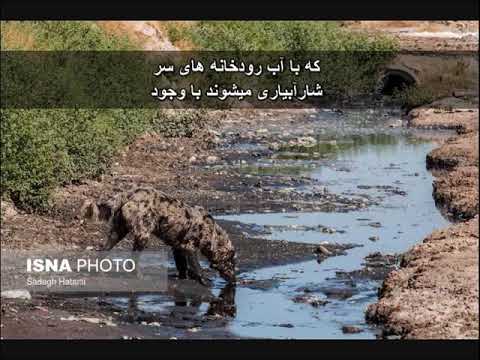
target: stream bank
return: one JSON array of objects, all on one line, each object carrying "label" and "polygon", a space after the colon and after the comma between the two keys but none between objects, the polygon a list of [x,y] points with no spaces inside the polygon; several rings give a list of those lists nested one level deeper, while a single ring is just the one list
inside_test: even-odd
[{"label": "stream bank", "polygon": [[433,196],[437,204],[447,216],[458,223],[432,233],[404,255],[400,269],[391,273],[384,282],[379,292],[379,302],[368,307],[367,318],[372,322],[385,324],[384,335],[393,335],[405,338],[435,338],[452,339],[467,338],[478,339],[479,331],[479,279],[478,274],[479,260],[478,187],[479,183],[478,166],[478,101],[471,103],[452,98],[446,98],[411,112],[411,125],[417,127],[440,128],[451,128],[456,130],[458,135],[451,138],[427,155],[427,166],[435,173]]}]

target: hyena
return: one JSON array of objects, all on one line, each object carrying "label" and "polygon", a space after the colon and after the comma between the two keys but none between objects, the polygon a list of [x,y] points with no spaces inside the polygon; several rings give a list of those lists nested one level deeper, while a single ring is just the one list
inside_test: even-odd
[{"label": "hyena", "polygon": [[175,262],[180,278],[191,278],[205,285],[205,280],[201,273],[201,269],[198,259],[198,250],[210,261],[210,267],[218,271],[221,277],[231,283],[235,283],[235,250],[227,234],[214,220],[204,208],[197,206],[192,207],[160,191],[150,188],[139,188],[132,191],[122,193],[114,198],[97,203],[95,211],[100,220],[109,221],[110,229],[107,241],[104,245],[103,250],[110,250],[128,234],[132,233],[134,242],[133,251],[141,251],[146,247],[152,234],[156,236],[166,244],[172,247]]}]

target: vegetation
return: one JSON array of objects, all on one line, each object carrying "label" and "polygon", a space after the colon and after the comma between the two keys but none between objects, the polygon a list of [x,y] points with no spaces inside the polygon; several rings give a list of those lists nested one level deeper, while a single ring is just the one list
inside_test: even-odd
[{"label": "vegetation", "polygon": [[97,51],[120,50],[133,50],[133,45],[125,38],[110,36],[106,35],[93,21],[1,21],[1,50],[18,50],[59,51],[82,51],[93,50]]},{"label": "vegetation", "polygon": [[[340,22],[325,21],[200,21],[187,26],[178,27],[174,24],[167,28],[169,35],[173,42],[185,42],[194,44],[193,48],[198,50],[213,51],[263,51],[253,56],[259,60],[270,57],[264,52],[271,52],[280,51],[285,52],[294,51],[297,58],[313,56],[321,61],[322,69],[320,76],[322,85],[332,98],[349,97],[366,93],[374,89],[381,66],[390,60],[396,50],[396,44],[390,37],[353,32],[341,26]],[[311,54],[307,52],[316,52]]]},{"label": "vegetation", "polygon": [[[11,198],[17,206],[29,210],[47,209],[50,192],[59,185],[98,175],[105,171],[118,149],[145,131],[157,131],[169,136],[191,136],[195,128],[205,115],[198,111],[177,111],[171,112],[142,109],[2,109],[0,114],[1,128],[1,196]],[[394,44],[386,38],[367,36],[346,31],[334,22],[263,22],[200,22],[190,26],[170,28],[169,34],[174,40],[191,42],[196,48],[204,50],[260,50],[265,51],[282,50],[299,51],[322,50],[375,51],[388,53],[394,49]],[[84,50],[130,50],[136,47],[126,39],[108,35],[92,21],[46,21],[18,22],[6,21],[1,23],[1,50],[34,50],[57,51]],[[345,79],[350,81],[354,75],[363,77],[385,60],[385,55],[377,57],[367,57],[362,73],[353,68],[351,74],[343,74]]]},{"label": "vegetation", "polygon": [[169,37],[175,42],[185,39],[189,40],[200,50],[223,51],[350,51],[391,51],[395,49],[395,43],[389,38],[378,35],[374,36],[346,30],[338,22],[328,21],[221,21],[201,21],[188,26],[179,27],[174,24],[168,28]]},{"label": "vegetation", "polygon": [[[1,196],[11,198],[18,207],[28,210],[47,209],[50,192],[56,187],[62,184],[74,182],[86,177],[94,177],[103,173],[120,147],[130,142],[137,136],[146,131],[158,131],[168,136],[191,136],[200,115],[192,116],[189,112],[179,111],[174,114],[146,109],[2,109],[0,113],[1,131]],[[1,22],[1,38],[2,50],[128,50],[133,47],[126,40],[108,36],[92,22]]]},{"label": "vegetation", "polygon": [[405,89],[400,90],[393,92],[392,99],[401,106],[408,111],[416,107],[423,105],[428,104],[441,97],[436,90],[431,87],[413,85]]}]

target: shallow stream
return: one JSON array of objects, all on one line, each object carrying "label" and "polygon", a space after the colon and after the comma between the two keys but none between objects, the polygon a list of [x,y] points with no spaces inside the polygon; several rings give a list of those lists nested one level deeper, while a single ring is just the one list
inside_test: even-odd
[{"label": "shallow stream", "polygon": [[[318,262],[312,254],[312,260],[261,269],[240,274],[241,286],[237,286],[235,295],[236,315],[224,324],[224,330],[234,336],[268,338],[374,338],[381,330],[365,322],[365,310],[368,304],[375,302],[382,277],[363,271],[366,257],[372,254],[394,255],[403,253],[434,230],[449,224],[435,206],[432,196],[432,175],[426,170],[425,157],[436,145],[425,136],[405,131],[393,131],[387,127],[378,131],[375,124],[369,129],[352,134],[335,132],[335,127],[331,126],[329,131],[323,131],[322,124],[318,122],[308,134],[309,139],[315,138],[315,145],[308,144],[282,145],[270,156],[261,156],[241,167],[240,171],[257,176],[261,174],[299,174],[315,179],[314,184],[284,191],[336,193],[347,198],[364,198],[367,205],[363,208],[340,212],[289,212],[269,213],[265,212],[215,216],[224,221],[233,221],[254,226],[262,238],[316,244],[358,244],[343,255],[330,257]],[[139,307],[144,311],[161,312],[174,306],[174,300],[167,296],[148,295],[139,298]],[[220,279],[213,283],[213,295],[218,296],[224,284]],[[254,151],[265,145],[240,143],[243,150]],[[193,309],[199,313],[205,313],[210,305],[204,301]],[[310,303],[295,300],[302,297],[316,300]],[[354,332],[342,329],[345,326],[353,326]],[[362,128],[357,124],[351,124],[351,128]]]}]

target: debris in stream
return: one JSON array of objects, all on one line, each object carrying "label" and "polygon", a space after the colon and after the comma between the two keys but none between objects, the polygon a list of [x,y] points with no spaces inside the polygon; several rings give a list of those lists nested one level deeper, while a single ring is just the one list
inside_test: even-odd
[{"label": "debris in stream", "polygon": [[333,234],[338,233],[342,234],[347,231],[340,229],[336,229],[332,227],[325,226],[320,224],[315,226],[311,226],[294,224],[292,225],[267,225],[263,227],[266,231],[276,231],[280,232],[293,230],[296,231],[314,231],[329,234]]},{"label": "debris in stream", "polygon": [[363,329],[360,328],[355,326],[345,325],[343,326],[342,327],[342,332],[345,334],[354,334],[363,332]]},{"label": "debris in stream", "polygon": [[323,246],[319,245],[315,252],[319,254],[321,254],[327,256],[332,256],[333,254],[332,252],[327,249]]},{"label": "debris in stream", "polygon": [[238,281],[238,285],[241,286],[246,287],[250,289],[257,290],[261,290],[266,291],[270,290],[279,286],[281,282],[281,280],[277,278],[273,278],[271,279],[262,280],[248,279],[242,279]]},{"label": "debris in stream", "polygon": [[307,293],[307,294],[298,295],[293,298],[292,300],[296,303],[303,303],[308,304],[314,307],[324,306],[330,302],[322,299],[317,296],[313,295]]},{"label": "debris in stream", "polygon": [[81,321],[89,323],[116,327],[117,325],[110,320],[112,319],[104,319],[93,317],[77,317],[72,315],[68,317],[61,317],[60,320],[63,321]]},{"label": "debris in stream", "polygon": [[332,282],[327,286],[319,287],[318,290],[322,292],[328,299],[345,300],[350,298],[359,292],[355,284],[342,281],[343,282]]},{"label": "debris in stream", "polygon": [[362,247],[362,244],[327,244],[325,243],[321,245],[318,245],[314,251],[317,257],[317,262],[320,263],[327,258],[333,256],[339,256],[348,254],[346,251],[355,247]]},{"label": "debris in stream", "polygon": [[336,277],[339,279],[362,280],[382,280],[393,270],[397,269],[400,258],[400,255],[382,254],[379,252],[375,252],[365,257],[362,269],[354,270],[349,272],[339,271],[336,272]]},{"label": "debris in stream", "polygon": [[[359,189],[366,190],[376,189],[374,190],[382,191],[387,194],[397,195],[406,196],[407,192],[397,187],[389,185],[357,185],[358,190]],[[392,169],[390,166],[388,169]]]},{"label": "debris in stream", "polygon": [[290,323],[281,323],[273,326],[288,328],[294,328],[294,325]]}]

